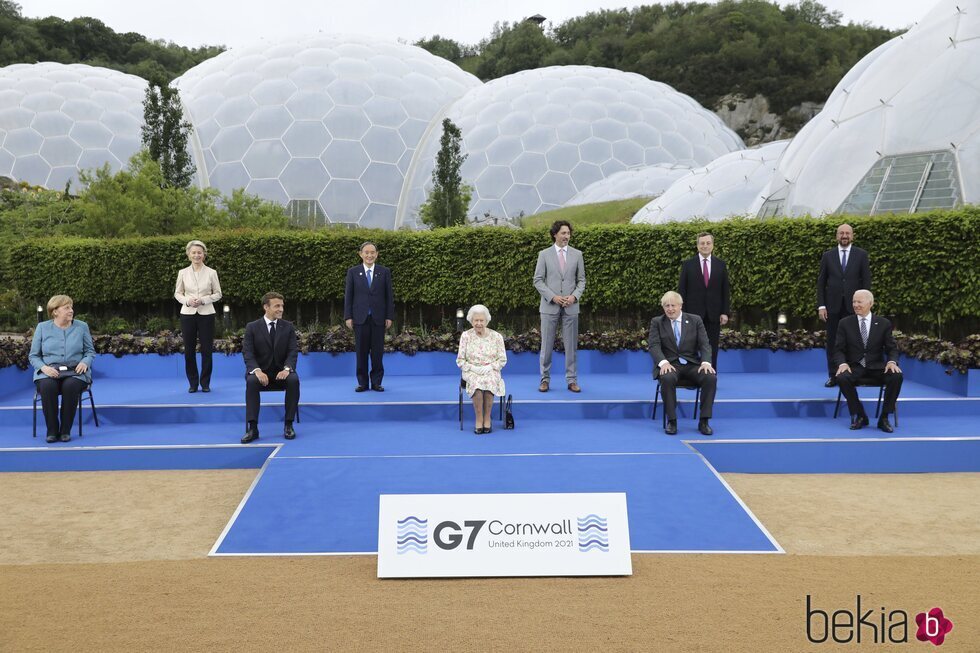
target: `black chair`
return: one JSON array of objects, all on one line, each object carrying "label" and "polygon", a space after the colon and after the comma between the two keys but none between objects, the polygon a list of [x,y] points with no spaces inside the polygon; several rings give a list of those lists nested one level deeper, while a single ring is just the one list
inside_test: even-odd
[{"label": "black chair", "polygon": [[[694,419],[697,420],[700,401],[701,387],[698,385],[678,382],[675,388],[682,389],[695,390],[694,415]],[[652,420],[656,419],[658,404],[661,392],[661,383],[658,378],[653,407]],[[665,411],[662,417],[662,424],[665,428],[667,417]]]},{"label": "black chair", "polygon": [[[466,386],[466,382],[461,376],[458,388],[458,413],[459,425],[461,432],[463,429],[463,397],[465,393]],[[501,394],[499,402],[499,419],[503,421],[505,397]]]},{"label": "black chair", "polygon": [[[82,429],[83,417],[82,413],[83,405],[83,395],[87,392],[93,414],[95,424],[98,428],[99,423],[92,393],[92,383],[89,383],[83,391],[79,395],[79,399],[77,411],[78,415],[78,436],[83,437]],[[37,438],[37,408],[40,395],[36,386],[33,401],[33,437]]]},{"label": "black chair", "polygon": [[[280,389],[272,388],[265,386],[267,387],[260,387],[259,391],[260,393],[271,392],[285,392],[285,389]],[[301,422],[300,417],[300,406],[298,403],[296,409],[295,422],[300,423]],[[248,427],[248,423],[246,419],[246,430]]]},{"label": "black chair", "polygon": [[[879,391],[876,403],[875,418],[879,417],[886,385],[884,380],[880,384],[869,380],[863,380],[855,383],[855,387],[878,387]],[[835,420],[839,415],[842,398],[842,392],[839,388],[833,416]],[[899,423],[896,404],[894,415],[894,425],[897,427]]]}]

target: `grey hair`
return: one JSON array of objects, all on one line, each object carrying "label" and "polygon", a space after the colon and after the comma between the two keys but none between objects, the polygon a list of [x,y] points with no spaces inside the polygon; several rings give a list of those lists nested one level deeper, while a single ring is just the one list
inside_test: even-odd
[{"label": "grey hair", "polygon": [[482,313],[486,318],[486,323],[489,324],[491,320],[491,316],[487,307],[481,304],[475,304],[468,311],[466,319],[471,325],[475,315]]},{"label": "grey hair", "polygon": [[683,300],[682,296],[678,293],[674,291],[668,291],[661,297],[661,304],[662,306],[669,300],[679,304],[679,305],[683,305]]},{"label": "grey hair", "polygon": [[874,301],[874,297],[870,290],[864,289],[859,289],[852,294],[852,298],[859,295],[866,295],[869,300],[873,303]]},{"label": "grey hair", "polygon": [[190,240],[185,247],[185,254],[189,254],[190,249],[195,246],[201,247],[204,252],[206,256],[207,252],[207,247],[202,241],[198,240]]}]

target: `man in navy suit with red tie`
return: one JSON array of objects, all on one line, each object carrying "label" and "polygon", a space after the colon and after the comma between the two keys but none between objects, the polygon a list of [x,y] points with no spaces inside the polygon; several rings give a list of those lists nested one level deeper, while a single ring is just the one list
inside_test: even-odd
[{"label": "man in navy suit with red tie", "polygon": [[836,236],[838,246],[825,252],[821,260],[817,286],[818,317],[826,323],[827,338],[826,343],[829,379],[824,386],[831,387],[837,384],[836,367],[834,360],[838,324],[842,318],[852,314],[852,297],[858,289],[871,290],[871,274],[868,253],[859,247],[853,245],[854,235],[852,227],[846,223],[837,227]]},{"label": "man in navy suit with red tie", "polygon": [[698,255],[683,262],[678,287],[678,291],[683,299],[685,312],[701,317],[711,346],[711,366],[717,369],[717,360],[721,327],[727,324],[731,313],[730,302],[730,283],[725,262],[712,255],[713,247],[713,236],[709,233],[700,233],[697,238]]},{"label": "man in navy suit with red tie", "polygon": [[888,434],[894,432],[887,415],[895,412],[897,399],[903,382],[902,370],[897,365],[899,353],[892,331],[892,325],[888,319],[870,313],[875,299],[869,290],[858,290],[853,294],[852,305],[855,313],[841,319],[836,335],[834,362],[837,366],[836,376],[841,393],[846,397],[852,421],[850,428],[855,431],[868,425],[869,421],[859,398],[855,384],[861,382],[885,383],[885,390],[882,410],[877,427]]},{"label": "man in navy suit with red tie", "polygon": [[[363,392],[369,388],[382,393],[384,338],[386,329],[391,327],[394,314],[394,299],[390,269],[376,263],[378,252],[376,245],[371,242],[364,242],[358,250],[363,263],[349,268],[346,277],[344,315],[346,325],[354,331],[356,358],[357,392]],[[371,365],[369,375],[368,364],[369,356]]]}]

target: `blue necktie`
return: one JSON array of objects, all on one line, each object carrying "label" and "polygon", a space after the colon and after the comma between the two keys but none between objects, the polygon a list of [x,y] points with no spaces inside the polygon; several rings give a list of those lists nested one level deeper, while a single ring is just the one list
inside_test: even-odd
[{"label": "blue necktie", "polygon": [[[676,344],[677,344],[678,353],[680,353],[680,342],[681,338],[680,329],[680,324],[679,320],[672,321]],[[682,364],[686,364],[686,360],[679,356],[678,360]]]},{"label": "blue necktie", "polygon": [[373,270],[369,269],[366,271],[367,277],[367,282],[370,289],[372,285],[372,271]]},{"label": "blue necktie", "polygon": [[841,262],[842,270],[846,270],[847,260],[847,250],[843,250],[842,255],[842,260]]}]

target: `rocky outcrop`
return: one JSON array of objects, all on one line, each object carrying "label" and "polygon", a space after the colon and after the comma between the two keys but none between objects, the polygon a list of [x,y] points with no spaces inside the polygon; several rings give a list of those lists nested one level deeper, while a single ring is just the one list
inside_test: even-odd
[{"label": "rocky outcrop", "polygon": [[737,133],[748,146],[752,146],[793,137],[799,129],[822,109],[822,104],[811,102],[805,102],[780,115],[771,112],[767,98],[761,94],[750,98],[737,94],[731,94],[722,97],[715,107],[715,112],[727,126]]}]

